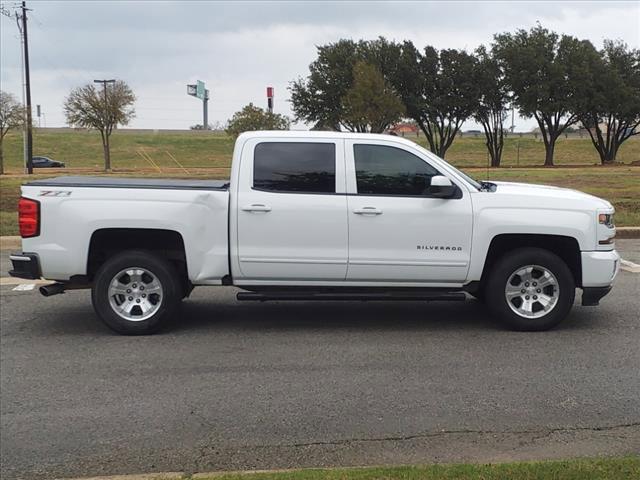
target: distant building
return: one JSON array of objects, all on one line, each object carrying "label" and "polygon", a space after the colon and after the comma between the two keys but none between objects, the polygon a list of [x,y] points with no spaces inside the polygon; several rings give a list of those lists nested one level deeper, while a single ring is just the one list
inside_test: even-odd
[{"label": "distant building", "polygon": [[400,136],[404,136],[408,134],[415,135],[417,136],[419,133],[419,129],[417,125],[412,123],[405,122],[403,123],[399,123],[395,125],[388,129],[387,133],[396,135]]}]

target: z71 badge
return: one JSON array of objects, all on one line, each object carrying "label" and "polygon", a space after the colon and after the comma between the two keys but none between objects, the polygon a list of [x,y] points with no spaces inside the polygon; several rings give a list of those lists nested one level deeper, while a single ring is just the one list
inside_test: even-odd
[{"label": "z71 badge", "polygon": [[60,197],[67,197],[71,195],[72,191],[63,191],[47,190],[44,190],[40,191],[39,196]]}]

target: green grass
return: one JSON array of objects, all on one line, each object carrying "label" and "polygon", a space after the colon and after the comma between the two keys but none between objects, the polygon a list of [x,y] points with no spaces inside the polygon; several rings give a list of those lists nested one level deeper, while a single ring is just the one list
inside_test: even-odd
[{"label": "green grass", "polygon": [[[111,140],[112,163],[113,169],[154,169],[155,167],[140,155],[145,154],[162,169],[178,167],[171,156],[186,168],[229,168],[233,149],[233,140],[223,133],[209,132],[152,132],[119,130],[113,133]],[[66,162],[68,168],[83,168],[100,169],[103,165],[101,140],[98,132],[76,131],[67,129],[47,130],[35,129],[34,134],[34,155],[42,155]],[[541,139],[530,136],[508,136],[505,141],[503,167],[526,166],[541,166],[544,162],[544,146]],[[599,158],[589,139],[575,136],[558,140],[555,155],[556,165],[591,165],[599,163]],[[457,166],[484,166],[487,162],[487,153],[484,143],[484,135],[467,135],[455,140],[446,157],[448,161]],[[12,132],[5,137],[5,159],[7,169],[14,172],[22,168],[22,137],[20,133]],[[617,162],[628,163],[640,160],[640,139],[636,136],[626,141],[619,150]],[[406,137],[425,146],[424,135]]]},{"label": "green grass", "polygon": [[[229,167],[233,148],[233,140],[225,134],[206,132],[192,132],[188,131],[176,133],[164,132],[163,133],[115,131],[111,138],[111,148],[112,168],[117,169],[130,169],[155,168],[139,154],[147,154],[160,168],[179,167],[169,155],[170,154],[184,167]],[[65,162],[67,168],[86,168],[99,169],[103,167],[103,153],[100,136],[97,132],[77,131],[53,131],[35,130],[34,135],[34,155],[41,155]],[[12,132],[5,137],[5,156],[6,168],[10,171],[22,168],[22,136],[18,133]]]},{"label": "green grass", "polygon": [[[501,167],[528,166],[540,166],[544,164],[545,152],[543,143],[540,137],[536,138],[529,136],[524,137],[510,136],[505,139]],[[561,137],[557,142],[554,154],[554,163],[559,166],[572,165],[589,165],[600,164],[600,159],[588,136],[572,136],[568,138]],[[476,136],[466,136],[461,139],[456,139],[446,155],[446,160],[455,165],[478,166],[487,164],[487,152],[483,133]],[[621,146],[616,159],[617,163],[629,163],[640,160],[640,139],[636,136],[628,140]],[[426,147],[422,136],[417,138],[421,144]],[[407,137],[415,141],[415,137]]]},{"label": "green grass", "polygon": [[[618,165],[609,167],[587,167],[583,165],[598,164],[598,158],[588,138],[571,137],[559,139],[556,154],[556,161],[561,168],[540,168],[545,157],[542,141],[531,136],[506,138],[503,168],[489,170],[489,179],[541,183],[578,189],[609,200],[617,209],[616,223],[621,226],[640,226],[640,167]],[[183,178],[228,178],[233,146],[233,140],[223,133],[205,132],[153,132],[119,130],[112,135],[112,165],[117,175],[160,176]],[[34,136],[34,154],[48,156],[66,162],[68,172],[76,174],[102,174],[102,149],[99,135],[95,132],[75,131],[67,129],[36,130]],[[0,235],[14,235],[18,233],[15,211],[20,185],[29,178],[22,175],[22,136],[13,132],[5,136],[5,159],[8,175],[0,177]],[[483,136],[467,135],[456,140],[447,155],[447,160],[467,171],[476,178],[486,178],[486,153]],[[640,159],[640,138],[634,136],[621,147],[617,161],[629,163]],[[64,170],[35,170],[39,173],[31,178],[39,178],[65,174]],[[424,144],[424,137],[406,137]],[[183,171],[172,159],[172,155],[188,172]],[[515,154],[520,143],[520,156],[518,161]],[[142,157],[151,158],[152,163]]]},{"label": "green grass", "polygon": [[562,461],[528,462],[477,465],[469,464],[363,468],[341,469],[312,469],[267,473],[250,473],[224,474],[198,478],[214,480],[588,480],[630,480],[640,478],[640,456],[620,458],[583,459]]},{"label": "green grass", "polygon": [[[542,168],[532,168],[490,169],[487,176],[487,170],[483,168],[465,168],[470,175],[476,178],[546,184],[577,189],[609,200],[616,209],[616,225],[621,226],[640,226],[640,167],[620,166],[605,167],[561,168],[556,169]],[[0,176],[0,235],[18,235],[17,218],[15,214],[16,206],[20,193],[20,185],[31,179],[21,174],[20,176]],[[144,172],[120,172],[117,176],[175,177],[173,178],[228,178],[228,169],[202,171],[191,174],[163,174]],[[35,175],[31,178],[44,178],[63,173],[56,170],[45,174]]]}]

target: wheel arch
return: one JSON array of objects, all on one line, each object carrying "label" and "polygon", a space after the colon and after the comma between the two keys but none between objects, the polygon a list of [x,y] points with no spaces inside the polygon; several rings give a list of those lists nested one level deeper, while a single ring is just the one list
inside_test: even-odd
[{"label": "wheel arch", "polygon": [[487,277],[496,261],[507,253],[520,248],[532,247],[544,249],[558,255],[567,265],[572,274],[577,287],[582,287],[582,276],[581,253],[578,241],[573,237],[558,235],[536,234],[499,234],[492,238],[485,259],[480,284],[482,285],[486,283]]},{"label": "wheel arch", "polygon": [[128,250],[143,250],[157,255],[169,261],[188,284],[188,271],[184,239],[180,233],[174,230],[139,228],[106,228],[94,231],[90,240],[87,261],[87,279],[92,281],[97,271],[109,258],[118,253]]}]

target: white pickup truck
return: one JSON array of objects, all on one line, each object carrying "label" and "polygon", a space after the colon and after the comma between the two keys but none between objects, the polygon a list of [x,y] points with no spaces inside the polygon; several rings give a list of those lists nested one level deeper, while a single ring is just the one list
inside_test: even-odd
[{"label": "white pickup truck", "polygon": [[613,207],[607,201],[573,190],[544,186],[502,182],[477,182],[413,142],[395,136],[325,132],[274,132],[242,133],[235,143],[230,181],[127,179],[107,177],[63,177],[24,184],[18,210],[23,252],[11,256],[14,277],[51,279],[58,283],[40,288],[45,296],[61,293],[66,289],[91,288],[95,312],[111,329],[124,334],[151,334],[163,326],[195,285],[239,286],[238,300],[465,300],[466,292],[485,304],[510,327],[521,331],[550,329],[568,315],[574,301],[576,287],[582,288],[582,305],[595,305],[609,292],[620,265],[614,246]]}]

